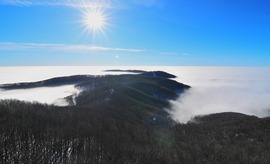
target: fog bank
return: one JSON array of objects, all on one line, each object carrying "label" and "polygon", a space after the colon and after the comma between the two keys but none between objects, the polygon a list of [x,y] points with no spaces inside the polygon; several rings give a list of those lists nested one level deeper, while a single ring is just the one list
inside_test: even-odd
[{"label": "fog bank", "polygon": [[[71,66],[59,67],[55,66],[51,67],[0,67],[0,84],[23,82],[31,82],[48,79],[54,77],[75,75],[82,74],[96,75],[115,74],[123,74],[118,72],[103,72],[103,70],[117,69],[128,70],[137,70],[154,71],[161,70],[178,76],[175,80],[191,86],[192,88],[181,96],[177,101],[171,101],[173,107],[171,111],[172,118],[180,122],[186,122],[196,115],[207,114],[230,111],[259,116],[261,117],[268,116],[270,107],[270,67],[204,67],[182,66],[122,66],[118,67],[114,66]],[[68,105],[62,98],[80,92],[72,86],[61,86],[63,87],[47,88],[39,88],[20,90],[0,91],[0,99],[17,99],[27,101],[37,101],[43,103],[62,105]]]},{"label": "fog bank", "polygon": [[64,98],[71,95],[75,95],[79,93],[79,90],[73,87],[75,86],[72,85],[66,85],[68,86],[54,87],[43,87],[30,89],[26,89],[6,90],[0,90],[0,99],[17,99],[22,101],[35,102],[45,103],[49,104],[53,104],[59,106],[64,106],[68,105],[68,103]]},{"label": "fog bank", "polygon": [[205,80],[204,83],[198,84],[194,86],[183,94],[175,101],[171,101],[172,107],[171,111],[170,111],[172,118],[179,122],[185,123],[192,119],[194,116],[201,115],[205,115],[214,113],[227,112],[237,112],[250,115],[254,115],[260,117],[265,117],[270,115],[270,81],[269,76],[260,75],[260,78],[256,78],[259,76],[260,72],[254,76],[251,75],[241,76],[241,79],[237,78],[233,76],[220,79],[210,80]]}]

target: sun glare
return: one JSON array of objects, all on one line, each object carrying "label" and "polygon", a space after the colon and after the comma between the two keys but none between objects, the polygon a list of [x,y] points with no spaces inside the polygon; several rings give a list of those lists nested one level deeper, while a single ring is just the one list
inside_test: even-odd
[{"label": "sun glare", "polygon": [[109,16],[111,15],[107,13],[107,11],[109,4],[105,3],[104,2],[100,0],[98,1],[94,1],[90,2],[89,0],[81,0],[80,3],[81,8],[79,8],[81,13],[81,17],[80,21],[79,21],[84,28],[84,29],[82,32],[83,36],[85,34],[90,34],[91,37],[92,35],[92,41],[94,41],[99,34],[101,34],[106,37],[105,29],[106,31],[108,27],[111,27],[111,25],[108,21],[112,19]]},{"label": "sun glare", "polygon": [[104,17],[102,13],[98,12],[91,12],[93,13],[88,13],[88,15],[86,17],[86,24],[89,28],[94,29],[99,29],[103,27],[104,23]]},{"label": "sun glare", "polygon": [[86,27],[86,30],[89,31],[94,32],[94,33],[98,31],[104,32],[102,31],[104,30],[106,23],[106,17],[102,11],[100,10],[93,10],[89,11],[85,13],[84,14],[83,22]]}]

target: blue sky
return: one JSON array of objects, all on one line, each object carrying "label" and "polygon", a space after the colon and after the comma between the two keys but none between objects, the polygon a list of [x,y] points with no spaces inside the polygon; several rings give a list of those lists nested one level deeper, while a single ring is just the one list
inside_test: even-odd
[{"label": "blue sky", "polygon": [[[232,66],[270,66],[270,0],[264,0],[140,0],[49,0],[45,1],[33,0],[0,0],[0,66],[53,65],[169,65],[181,65]],[[87,30],[87,25],[83,22],[85,13],[93,8],[103,12],[105,19],[103,29],[94,31]]]}]

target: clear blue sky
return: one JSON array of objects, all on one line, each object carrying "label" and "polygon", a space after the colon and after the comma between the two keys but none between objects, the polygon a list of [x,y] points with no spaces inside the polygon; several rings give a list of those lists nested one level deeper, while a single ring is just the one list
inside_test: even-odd
[{"label": "clear blue sky", "polygon": [[[10,65],[14,66],[29,65],[173,65],[240,66],[270,66],[270,0],[264,0],[94,0],[46,0],[0,0],[0,66]],[[93,8],[102,11],[105,20],[101,30],[91,31],[83,21],[85,13]]]}]

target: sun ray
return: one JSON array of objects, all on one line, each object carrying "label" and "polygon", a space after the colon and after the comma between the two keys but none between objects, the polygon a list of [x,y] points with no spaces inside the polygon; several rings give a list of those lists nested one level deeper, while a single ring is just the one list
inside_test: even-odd
[{"label": "sun ray", "polygon": [[82,15],[81,24],[85,27],[83,33],[87,33],[92,35],[94,41],[95,40],[95,36],[100,33],[104,35],[105,37],[105,31],[109,24],[108,23],[108,16],[105,12],[105,8],[100,7],[103,5],[99,4],[94,4],[96,3],[90,4],[84,4],[84,6],[86,6],[82,11]]},{"label": "sun ray", "polygon": [[83,22],[87,29],[87,31],[91,31],[95,33],[95,32],[100,31],[102,31],[106,23],[106,18],[104,14],[101,10],[91,10],[89,11],[84,14]]}]

